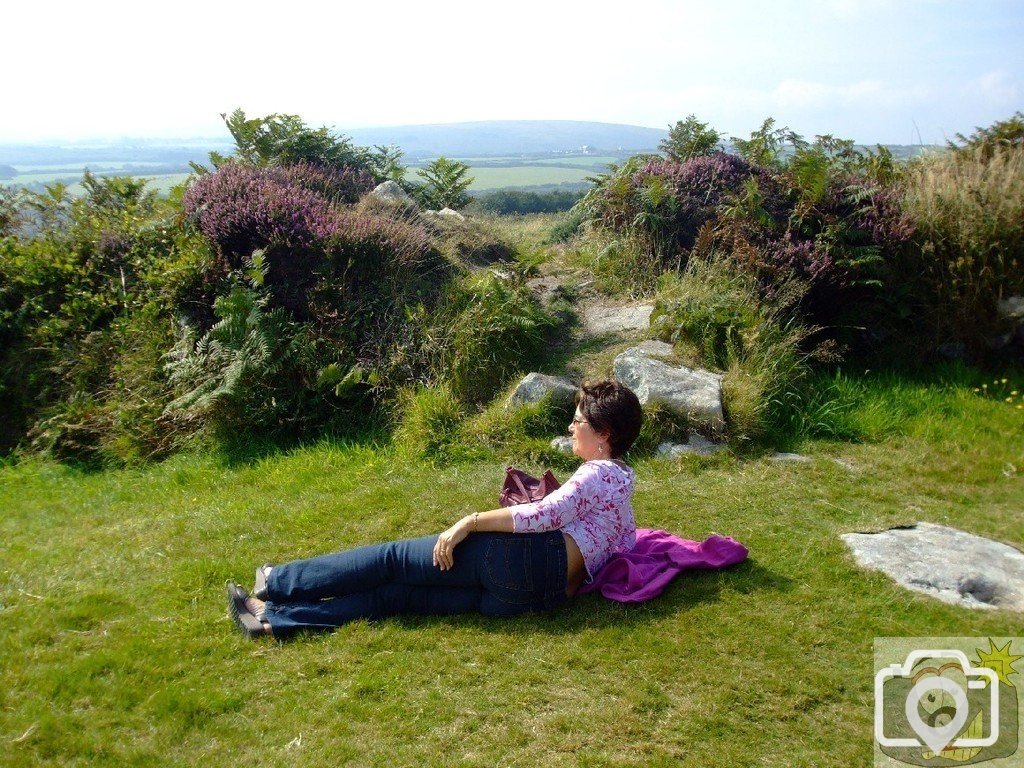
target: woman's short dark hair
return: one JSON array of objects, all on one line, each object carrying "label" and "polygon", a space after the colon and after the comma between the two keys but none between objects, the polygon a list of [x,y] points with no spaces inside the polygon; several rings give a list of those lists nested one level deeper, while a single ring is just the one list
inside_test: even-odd
[{"label": "woman's short dark hair", "polygon": [[626,453],[638,436],[642,425],[643,417],[642,409],[636,394],[620,382],[612,380],[604,380],[591,385],[583,384],[576,396],[576,403],[581,413],[594,431],[608,435],[612,458],[619,458]]}]

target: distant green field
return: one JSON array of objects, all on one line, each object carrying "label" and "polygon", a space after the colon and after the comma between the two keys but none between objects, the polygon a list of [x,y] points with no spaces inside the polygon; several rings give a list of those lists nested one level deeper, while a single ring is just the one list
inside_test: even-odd
[{"label": "distant green field", "polygon": [[536,160],[530,162],[548,165],[571,166],[587,167],[598,170],[613,163],[618,163],[622,161],[622,158],[611,156],[567,156]]},{"label": "distant green field", "polygon": [[[531,165],[500,167],[472,167],[470,172],[474,180],[471,190],[482,191],[513,187],[585,182],[586,177],[601,171],[606,163],[615,159],[607,157],[576,157],[559,160],[529,161]],[[80,194],[83,188],[76,181],[80,180],[82,174],[71,172],[54,172],[48,173],[21,174],[0,184],[15,185],[50,184],[61,180],[69,184],[71,194]],[[150,179],[150,186],[163,195],[167,194],[171,187],[182,182],[189,176],[185,173],[148,175],[137,171],[132,175]],[[416,168],[411,168],[406,177],[415,180],[419,179]],[[577,167],[560,167],[559,162],[564,163],[568,162],[577,163]]]},{"label": "distant green field", "polygon": [[[495,168],[481,167],[472,167],[470,173],[474,180],[470,188],[475,191],[491,190],[511,187],[583,182],[594,171],[584,168],[570,168],[535,166],[520,166]],[[413,180],[419,179],[415,169],[410,169],[406,177]]]},{"label": "distant green field", "polygon": [[146,177],[150,179],[149,187],[157,190],[160,195],[166,195],[173,186],[180,184],[191,175],[183,172],[178,174],[171,174]]}]

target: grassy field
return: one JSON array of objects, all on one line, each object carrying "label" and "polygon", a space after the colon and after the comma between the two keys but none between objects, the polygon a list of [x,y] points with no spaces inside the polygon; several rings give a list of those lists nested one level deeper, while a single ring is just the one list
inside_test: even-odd
[{"label": "grassy field", "polygon": [[850,409],[846,418],[869,440],[860,443],[812,441],[799,447],[813,462],[779,465],[758,457],[638,462],[637,523],[697,539],[714,532],[733,536],[750,547],[750,561],[726,571],[683,575],[650,603],[627,607],[587,594],[557,612],[500,620],[471,615],[360,622],[282,645],[243,640],[225,616],[224,579],[251,581],[253,566],[386,539],[440,532],[467,511],[494,507],[504,459],[441,467],[435,472],[397,461],[388,445],[323,443],[246,459],[183,454],[150,468],[92,473],[36,459],[0,469],[0,670],[0,765],[305,765],[868,766],[872,758],[872,639],[877,636],[1007,635],[1021,632],[1020,615],[956,608],[897,587],[884,576],[857,568],[838,535],[924,520],[958,527],[1020,546],[1024,533],[1024,424],[1018,404],[972,391],[981,374],[963,370],[915,379],[866,374],[841,381]]},{"label": "grassy field", "polygon": [[[530,165],[517,167],[472,167],[470,173],[474,180],[470,189],[476,191],[494,190],[507,187],[530,186],[549,184],[574,183],[582,182],[596,171],[582,167],[568,168]],[[411,180],[422,181],[413,168],[406,175]]]},{"label": "grassy field", "polygon": [[[509,166],[473,166],[471,172],[474,179],[471,189],[475,191],[488,191],[508,187],[529,186],[584,182],[587,177],[604,169],[605,163],[614,158],[591,158],[579,157],[565,160],[531,161],[529,165]],[[74,195],[82,194],[83,189],[77,181],[82,177],[80,173],[56,169],[52,172],[23,174],[0,183],[9,185],[51,184],[57,181],[68,183],[70,193]],[[151,180],[150,185],[162,194],[167,194],[171,187],[182,182],[189,176],[185,173],[169,174],[146,174],[144,169],[138,168],[128,172]],[[416,168],[409,168],[408,179],[420,181]],[[104,171],[101,175],[114,175]]]}]

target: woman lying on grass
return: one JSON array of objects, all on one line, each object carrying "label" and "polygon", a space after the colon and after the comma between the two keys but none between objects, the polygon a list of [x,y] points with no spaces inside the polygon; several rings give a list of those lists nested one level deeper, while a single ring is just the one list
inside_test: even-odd
[{"label": "woman lying on grass", "polygon": [[585,462],[563,486],[540,501],[468,515],[439,535],[383,543],[257,569],[253,597],[234,583],[228,582],[229,614],[248,637],[267,635],[283,638],[300,629],[332,629],[358,618],[374,619],[406,613],[439,615],[475,611],[492,616],[512,616],[523,612],[557,607],[573,596],[586,578],[589,583],[612,554],[633,548],[636,532],[631,503],[635,473],[620,459],[639,435],[643,415],[636,394],[618,382],[606,381],[583,387],[576,397],[577,409],[569,428],[574,453]]}]

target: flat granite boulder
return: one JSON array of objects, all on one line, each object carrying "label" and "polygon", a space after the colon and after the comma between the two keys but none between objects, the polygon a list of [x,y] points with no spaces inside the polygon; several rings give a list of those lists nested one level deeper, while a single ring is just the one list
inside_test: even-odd
[{"label": "flat granite boulder", "polygon": [[668,441],[662,442],[657,449],[657,455],[667,458],[678,458],[685,455],[709,456],[721,451],[727,450],[727,445],[711,441],[696,433],[691,433],[685,444]]},{"label": "flat granite boulder", "polygon": [[672,366],[659,359],[653,344],[648,343],[644,346],[629,348],[615,358],[613,365],[616,378],[635,392],[641,405],[660,404],[671,410],[707,424],[715,431],[723,430],[725,425],[722,404],[721,375],[701,369],[691,369],[684,366]]},{"label": "flat granite boulder", "polygon": [[1024,611],[1024,553],[1008,545],[941,525],[920,522],[912,527],[890,529],[875,533],[850,533],[842,536],[860,566],[881,571],[903,586],[950,603],[966,607]]},{"label": "flat granite boulder", "polygon": [[587,332],[592,335],[599,335],[623,331],[646,330],[650,324],[650,319],[654,305],[640,305],[615,307],[599,305],[593,305],[584,309],[583,315],[584,325]]}]

